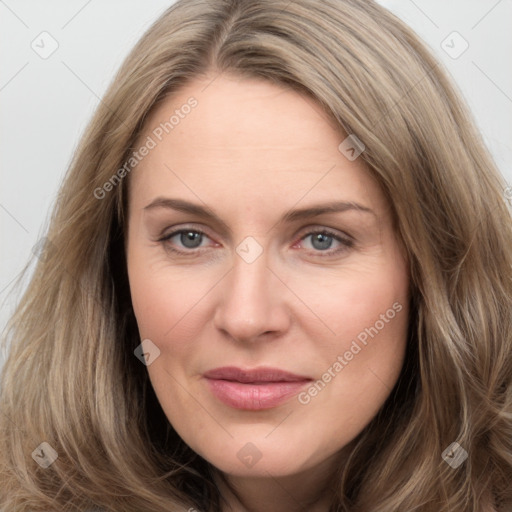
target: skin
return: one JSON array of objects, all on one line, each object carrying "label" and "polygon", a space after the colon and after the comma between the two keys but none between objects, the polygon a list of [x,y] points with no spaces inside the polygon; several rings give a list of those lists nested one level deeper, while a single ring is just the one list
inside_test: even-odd
[{"label": "skin", "polygon": [[[184,441],[223,473],[237,497],[218,479],[225,501],[224,510],[278,511],[328,511],[331,477],[348,452],[351,443],[376,414],[389,395],[401,371],[406,346],[409,291],[408,267],[404,252],[393,229],[389,205],[361,158],[351,161],[337,148],[345,137],[312,99],[262,80],[212,75],[196,79],[168,98],[149,116],[140,143],[194,95],[199,103],[130,173],[127,260],[132,301],[142,341],[149,338],[161,353],[147,367],[152,385],[167,417]],[[202,375],[209,369],[230,365],[245,368],[271,366],[318,380],[330,369],[331,380],[305,404],[295,396],[279,406],[260,411],[237,410],[219,401],[211,392]],[[354,202],[371,209],[373,213],[350,210],[287,222],[278,222],[290,210],[341,200]],[[402,307],[356,355],[338,373],[331,368],[349,350],[354,339],[397,303]],[[144,209],[158,197],[180,198],[208,208],[217,214],[221,222],[163,207]],[[198,248],[187,248],[179,234],[164,242],[160,238],[179,228],[205,231]],[[250,235],[263,252],[250,264],[237,253],[237,246]],[[250,468],[241,461],[236,453],[250,441],[262,458]],[[352,246],[327,238],[328,248],[314,241],[317,232],[327,228],[344,239],[351,236]],[[173,254],[171,247],[189,254]]]}]

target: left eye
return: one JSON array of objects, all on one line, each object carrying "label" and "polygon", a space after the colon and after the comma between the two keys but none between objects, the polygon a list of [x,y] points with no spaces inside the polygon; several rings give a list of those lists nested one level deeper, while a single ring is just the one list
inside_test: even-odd
[{"label": "left eye", "polygon": [[[299,240],[302,241],[310,239],[310,247],[305,248],[317,253],[324,253],[327,255],[332,255],[348,249],[354,245],[351,239],[342,237],[332,232],[324,230],[311,231],[302,236]],[[203,231],[192,229],[181,229],[170,233],[161,238],[159,241],[167,245],[170,250],[177,253],[186,254],[191,254],[203,245],[204,238],[210,238]],[[331,250],[334,241],[338,243],[339,247]],[[324,256],[324,254],[317,254],[320,256]]]},{"label": "left eye", "polygon": [[341,241],[340,238],[326,232],[313,232],[315,233],[310,233],[301,239],[304,240],[310,238],[311,242],[311,246],[315,249],[320,251],[324,251],[330,249],[334,241]]}]

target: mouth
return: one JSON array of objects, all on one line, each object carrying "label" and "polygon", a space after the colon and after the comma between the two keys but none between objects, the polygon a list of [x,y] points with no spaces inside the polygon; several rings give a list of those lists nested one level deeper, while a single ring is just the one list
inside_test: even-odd
[{"label": "mouth", "polygon": [[203,375],[212,393],[218,400],[231,407],[244,410],[260,410],[269,409],[279,406],[298,393],[314,379],[308,377],[291,373],[277,368],[263,367],[246,370],[235,367],[223,367],[208,371]]}]

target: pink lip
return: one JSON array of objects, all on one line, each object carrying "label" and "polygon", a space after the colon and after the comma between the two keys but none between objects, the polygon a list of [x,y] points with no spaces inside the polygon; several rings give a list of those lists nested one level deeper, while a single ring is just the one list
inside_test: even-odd
[{"label": "pink lip", "polygon": [[263,367],[247,370],[235,367],[223,367],[208,371],[203,375],[208,383],[210,389],[215,396],[224,403],[234,408],[248,410],[261,410],[276,407],[298,393],[300,389],[310,382],[311,378],[294,374],[275,368]]}]

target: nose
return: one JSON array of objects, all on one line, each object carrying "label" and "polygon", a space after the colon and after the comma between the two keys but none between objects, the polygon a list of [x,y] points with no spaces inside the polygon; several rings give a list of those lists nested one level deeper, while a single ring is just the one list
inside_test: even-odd
[{"label": "nose", "polygon": [[222,285],[218,291],[220,297],[214,316],[214,323],[215,327],[234,340],[242,342],[252,342],[264,339],[273,339],[284,333],[288,329],[290,322],[290,312],[286,302],[287,290],[285,285],[269,267],[265,252],[251,264],[235,254],[234,266],[222,281]]}]

